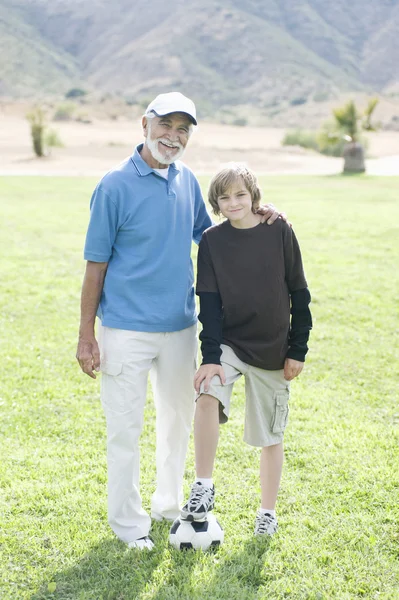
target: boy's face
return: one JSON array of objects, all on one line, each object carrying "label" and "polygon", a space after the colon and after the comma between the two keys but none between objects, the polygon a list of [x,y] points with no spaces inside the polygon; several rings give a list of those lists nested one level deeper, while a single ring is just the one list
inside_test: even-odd
[{"label": "boy's face", "polygon": [[218,204],[221,214],[232,222],[245,221],[253,216],[252,207],[252,198],[243,181],[240,177],[231,187],[225,191],[222,195],[218,196]]}]

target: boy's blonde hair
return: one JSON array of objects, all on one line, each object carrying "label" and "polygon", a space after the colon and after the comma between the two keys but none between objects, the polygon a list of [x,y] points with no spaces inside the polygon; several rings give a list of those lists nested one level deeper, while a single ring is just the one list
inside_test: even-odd
[{"label": "boy's blonde hair", "polygon": [[251,195],[252,203],[252,211],[255,213],[260,204],[261,192],[257,182],[256,176],[245,165],[238,163],[231,163],[220,171],[212,178],[208,194],[208,199],[215,215],[220,215],[220,210],[218,204],[218,197],[224,194],[241,178],[246,188]]}]

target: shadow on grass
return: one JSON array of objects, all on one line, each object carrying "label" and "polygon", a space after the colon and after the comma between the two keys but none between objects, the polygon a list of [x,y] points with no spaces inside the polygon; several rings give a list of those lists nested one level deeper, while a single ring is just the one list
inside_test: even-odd
[{"label": "shadow on grass", "polygon": [[153,523],[151,535],[155,543],[155,548],[152,552],[129,550],[126,545],[115,538],[109,539],[95,546],[73,566],[55,574],[51,581],[56,584],[56,589],[52,594],[48,589],[48,582],[42,585],[40,589],[30,596],[30,600],[136,600],[152,578],[154,572],[164,560],[164,553],[167,546],[170,524],[166,522]]},{"label": "shadow on grass", "polygon": [[265,554],[268,550],[270,541],[253,538],[239,546],[238,552],[227,554],[224,547],[209,553],[194,551],[181,552],[172,549],[168,546],[169,522],[153,523],[151,535],[155,543],[155,549],[151,552],[140,552],[128,550],[126,545],[115,539],[107,540],[91,549],[82,559],[73,566],[54,575],[51,580],[57,585],[54,592],[48,591],[48,581],[35,593],[30,596],[30,600],[137,600],[143,597],[153,600],[202,600],[206,598],[225,600],[257,600],[259,588],[267,582],[267,575],[262,574]]},{"label": "shadow on grass", "polygon": [[152,596],[150,600],[202,600],[206,599],[219,600],[257,600],[260,588],[268,582],[268,576],[264,572],[265,556],[269,549],[271,541],[269,537],[262,539],[251,537],[251,539],[243,542],[237,552],[226,554],[224,547],[205,553],[190,550],[183,552],[175,550],[171,551],[172,563],[168,571],[168,577],[164,579],[163,586]]}]

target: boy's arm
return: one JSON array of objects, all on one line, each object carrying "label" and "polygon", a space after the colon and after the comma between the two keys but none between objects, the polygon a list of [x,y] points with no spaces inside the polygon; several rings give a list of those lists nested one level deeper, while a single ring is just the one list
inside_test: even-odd
[{"label": "boy's arm", "polygon": [[291,292],[291,325],[289,335],[289,348],[286,357],[303,363],[308,350],[308,341],[312,324],[312,319],[309,307],[311,297],[308,288],[305,288]]},{"label": "boy's arm", "polygon": [[201,343],[201,349],[203,361],[194,378],[194,387],[198,394],[201,390],[201,384],[203,384],[203,391],[208,393],[210,382],[214,376],[219,376],[222,384],[225,384],[225,375],[220,360],[222,352],[221,348],[222,338],[222,302],[219,292],[197,292],[200,300],[200,308],[199,319],[203,327],[199,336]]},{"label": "boy's arm", "polygon": [[199,319],[202,324],[203,328],[200,334],[201,350],[203,357],[203,361],[194,378],[194,387],[199,394],[202,388],[207,393],[211,378],[218,375],[223,385],[225,382],[225,376],[220,360],[221,355],[222,331],[222,320],[223,316],[221,296],[219,292],[216,274],[214,268],[210,250],[208,244],[207,233],[205,233],[199,245],[198,258],[197,281],[196,292],[199,297],[200,303],[200,308]]},{"label": "boy's arm", "polygon": [[201,352],[203,357],[202,364],[213,364],[220,365],[222,334],[222,302],[219,292],[197,292],[200,302],[200,307],[199,320],[202,325],[202,330],[199,336],[201,343]]},{"label": "boy's arm", "polygon": [[208,236],[206,232],[200,241],[197,259],[197,275],[196,292],[199,297],[200,305],[199,319],[203,327],[202,331],[199,336],[201,343],[201,349],[203,357],[203,364],[220,364],[222,333],[222,300],[219,290],[218,283],[208,242]]},{"label": "boy's arm", "polygon": [[283,229],[284,255],[285,265],[285,275],[291,299],[291,323],[289,335],[289,349],[285,358],[295,361],[303,363],[308,350],[308,342],[310,331],[312,328],[312,319],[309,307],[311,299],[304,273],[300,248],[294,231],[286,225]]}]

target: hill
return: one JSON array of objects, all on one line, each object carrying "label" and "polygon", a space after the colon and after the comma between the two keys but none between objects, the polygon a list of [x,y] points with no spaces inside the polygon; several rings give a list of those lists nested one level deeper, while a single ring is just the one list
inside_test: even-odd
[{"label": "hill", "polygon": [[302,0],[294,3],[289,0],[204,0],[200,3],[193,0],[116,0],[111,4],[105,0],[71,0],[67,3],[60,0],[0,0],[0,92],[2,96],[25,97],[35,94],[62,94],[73,86],[121,95],[127,99],[144,102],[156,92],[167,89],[178,89],[196,98],[201,114],[218,111],[239,114],[240,106],[251,106],[269,116],[279,107],[303,104],[310,100],[325,101],[347,91],[372,92],[397,95],[399,86],[399,2],[395,0],[352,0],[349,4],[343,0]]}]

